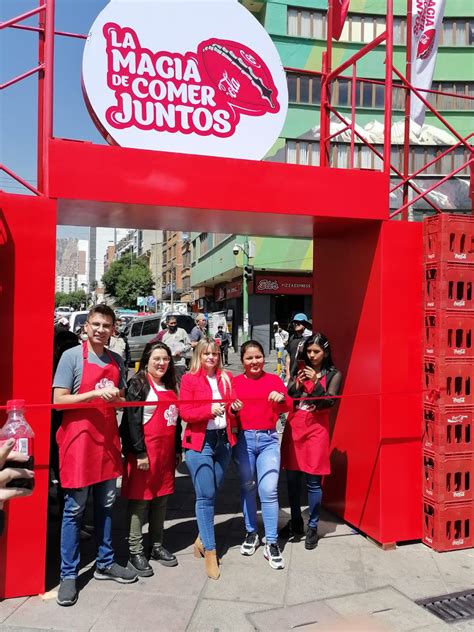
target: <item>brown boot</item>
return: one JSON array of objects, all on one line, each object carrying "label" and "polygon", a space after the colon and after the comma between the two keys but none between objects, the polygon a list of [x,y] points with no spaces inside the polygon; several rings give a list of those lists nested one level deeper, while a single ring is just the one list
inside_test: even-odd
[{"label": "brown boot", "polygon": [[194,550],[193,550],[195,559],[196,558],[200,558],[204,557],[205,553],[203,545],[199,536],[199,534],[195,541],[194,546]]},{"label": "brown boot", "polygon": [[208,577],[215,580],[219,579],[220,575],[217,558],[215,549],[211,551],[205,551],[205,564],[206,572]]}]

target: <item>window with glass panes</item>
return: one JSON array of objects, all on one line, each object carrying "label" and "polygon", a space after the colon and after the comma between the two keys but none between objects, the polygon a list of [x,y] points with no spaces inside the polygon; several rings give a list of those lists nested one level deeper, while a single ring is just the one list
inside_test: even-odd
[{"label": "window with glass panes", "polygon": [[[287,20],[287,34],[291,36],[298,36],[313,39],[325,39],[327,25],[326,12],[294,7],[288,7]],[[378,15],[352,14],[348,13],[339,41],[367,43],[371,41],[385,30],[385,17]],[[472,19],[467,17],[460,17],[456,18],[444,18],[439,42],[439,46],[469,46],[474,44],[474,23]],[[394,17],[394,44],[406,44],[406,17]]]},{"label": "window with glass panes", "polygon": [[[319,141],[287,140],[286,145],[286,162],[299,165],[319,166]],[[421,175],[446,175],[466,163],[469,158],[469,151],[462,147],[457,147],[425,170]],[[410,157],[409,170],[411,174],[417,171],[447,150],[447,146],[433,146],[411,145],[410,150]],[[354,149],[354,168],[382,170],[382,160],[365,144],[357,143]],[[350,147],[348,143],[335,142],[331,144],[331,166],[337,168],[349,168]],[[403,145],[392,145],[391,152],[391,164],[399,170],[403,172]],[[458,175],[463,176],[469,176],[469,168],[465,167]],[[382,156],[383,152],[383,145],[373,145]]]},{"label": "window with glass panes", "polygon": [[[439,110],[469,110],[474,111],[474,82],[433,82],[432,90],[451,94],[437,94],[427,93],[427,100]],[[290,103],[320,105],[321,91],[321,81],[320,76],[301,73],[287,72],[287,78],[288,90]],[[384,85],[366,80],[357,80],[356,85],[356,106],[379,109],[383,109],[385,89]],[[349,107],[351,103],[351,80],[340,78],[331,82],[331,102],[333,106]],[[393,85],[393,109],[404,109],[405,89]]]}]

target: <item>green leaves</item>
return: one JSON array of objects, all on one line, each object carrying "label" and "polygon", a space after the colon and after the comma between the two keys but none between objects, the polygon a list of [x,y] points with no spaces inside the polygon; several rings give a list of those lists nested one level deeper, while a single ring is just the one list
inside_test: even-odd
[{"label": "green leaves", "polygon": [[132,254],[125,254],[119,260],[114,261],[102,278],[105,290],[107,294],[115,298],[117,303],[124,308],[136,308],[138,296],[147,296],[153,293],[154,283],[151,273],[147,265],[146,261],[137,258]]}]

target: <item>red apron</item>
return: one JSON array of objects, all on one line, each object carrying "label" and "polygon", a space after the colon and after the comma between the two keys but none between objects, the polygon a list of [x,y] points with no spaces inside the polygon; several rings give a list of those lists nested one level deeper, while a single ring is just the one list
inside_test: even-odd
[{"label": "red apron", "polygon": [[[325,475],[330,474],[329,443],[329,409],[318,411],[310,411],[302,409],[298,409],[289,414],[284,432],[281,449],[281,469],[300,471],[311,474]],[[325,389],[325,377],[320,382]]]},{"label": "red apron", "polygon": [[[115,409],[109,408],[103,411],[91,409],[65,410],[61,425],[56,435],[59,451],[60,475],[62,488],[80,488],[119,477],[122,472],[120,442]],[[112,362],[103,367],[89,363],[87,341],[82,344],[83,356],[83,370],[81,383],[78,394],[98,389],[108,381],[118,387],[120,380],[120,369],[110,353],[105,350]]]},{"label": "red apron", "polygon": [[146,450],[149,461],[149,470],[137,470],[136,454],[127,454],[122,483],[122,496],[129,499],[138,500],[151,500],[156,497],[174,493],[175,473],[175,460],[176,456],[175,443],[176,428],[178,415],[177,396],[172,390],[158,391],[149,378],[150,385],[158,396],[158,403],[152,416],[143,427]]}]

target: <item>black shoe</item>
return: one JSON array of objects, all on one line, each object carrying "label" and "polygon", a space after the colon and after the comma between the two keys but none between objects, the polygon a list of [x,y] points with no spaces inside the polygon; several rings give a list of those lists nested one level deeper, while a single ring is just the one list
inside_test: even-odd
[{"label": "black shoe", "polygon": [[279,537],[283,539],[289,540],[291,538],[301,538],[304,534],[304,524],[303,519],[296,520],[290,519],[286,525],[279,531]]},{"label": "black shoe", "polygon": [[318,541],[317,528],[309,527],[308,528],[306,533],[305,544],[305,548],[309,550],[311,550],[317,547]]},{"label": "black shoe", "polygon": [[69,579],[61,579],[58,592],[57,603],[61,606],[70,606],[74,605],[77,601],[78,596],[76,586],[76,579],[73,578]]},{"label": "black shoe", "polygon": [[151,558],[158,561],[161,564],[168,567],[173,567],[179,564],[176,556],[168,551],[161,545],[153,545],[151,552]]},{"label": "black shoe", "polygon": [[133,569],[123,567],[114,562],[110,567],[101,569],[97,567],[94,573],[94,578],[100,580],[111,580],[120,583],[130,583],[134,582],[138,579],[136,570],[131,570]]},{"label": "black shoe", "polygon": [[134,571],[141,577],[148,577],[153,576],[154,572],[151,566],[146,558],[144,554],[131,554],[127,565],[130,570]]}]

